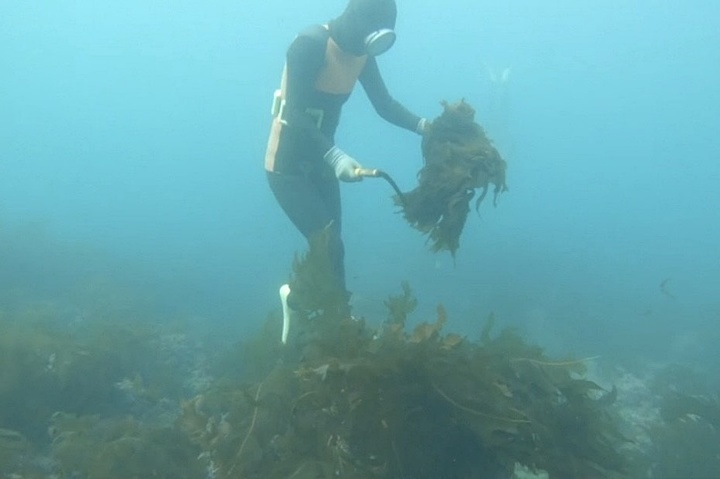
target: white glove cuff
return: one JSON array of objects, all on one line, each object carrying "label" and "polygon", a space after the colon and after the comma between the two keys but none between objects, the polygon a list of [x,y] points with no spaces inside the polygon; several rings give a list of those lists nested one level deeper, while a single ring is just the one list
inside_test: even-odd
[{"label": "white glove cuff", "polygon": [[430,123],[426,118],[421,118],[418,122],[417,126],[416,127],[416,133],[420,135],[424,135],[427,131],[429,127]]},{"label": "white glove cuff", "polygon": [[326,162],[331,166],[335,167],[335,165],[341,157],[345,155],[345,154],[341,149],[336,146],[332,146],[331,149],[326,152],[323,157]]}]

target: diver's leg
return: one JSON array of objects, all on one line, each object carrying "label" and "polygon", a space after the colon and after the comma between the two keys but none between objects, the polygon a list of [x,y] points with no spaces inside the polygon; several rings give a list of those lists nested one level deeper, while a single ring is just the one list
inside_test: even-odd
[{"label": "diver's leg", "polygon": [[329,227],[328,252],[339,285],[342,289],[342,291],[346,291],[345,269],[344,262],[345,251],[342,236],[342,212],[339,183],[334,175],[323,175],[315,179],[319,191],[324,203],[330,220],[325,227]]},{"label": "diver's leg", "polygon": [[268,172],[267,176],[272,192],[285,213],[295,226],[305,237],[308,241],[328,227],[329,239],[328,252],[340,287],[345,291],[344,256],[344,248],[341,236],[341,212],[339,186],[334,176],[317,174],[313,175],[293,175]]}]

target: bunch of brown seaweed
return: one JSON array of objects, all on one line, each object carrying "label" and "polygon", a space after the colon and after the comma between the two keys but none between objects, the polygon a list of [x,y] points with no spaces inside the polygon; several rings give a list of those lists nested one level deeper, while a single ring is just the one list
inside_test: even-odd
[{"label": "bunch of brown seaweed", "polygon": [[586,477],[622,478],[626,465],[618,449],[623,442],[610,407],[615,394],[603,392],[598,385],[581,377],[585,360],[553,361],[510,330],[493,335],[491,319],[476,342],[442,330],[447,318],[443,307],[438,308],[437,319],[407,331],[403,321],[416,304],[406,286],[402,295],[389,299],[390,318],[379,331],[359,321],[321,314],[303,324],[304,330],[281,356],[285,359],[259,382],[233,387],[214,387],[184,407],[178,423],[197,444],[218,478],[276,479],[379,479],[402,478],[425,479],[465,479],[510,478],[517,463],[562,479]]},{"label": "bunch of brown seaweed", "polygon": [[448,250],[454,255],[459,245],[459,239],[470,210],[469,203],[479,189],[480,193],[475,203],[476,211],[487,193],[490,184],[494,185],[494,205],[499,194],[507,190],[505,178],[507,165],[486,135],[482,127],[474,121],[475,111],[465,100],[452,104],[442,102],[444,112],[433,121],[423,140],[422,147],[424,165],[418,174],[419,185],[413,190],[403,194],[403,199],[396,198],[396,203],[403,208],[404,217],[414,227],[429,236],[433,251]]}]

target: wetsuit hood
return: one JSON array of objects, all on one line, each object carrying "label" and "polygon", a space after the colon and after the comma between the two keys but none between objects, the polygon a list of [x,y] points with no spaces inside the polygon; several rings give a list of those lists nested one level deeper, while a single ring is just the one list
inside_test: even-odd
[{"label": "wetsuit hood", "polygon": [[391,47],[395,39],[394,27],[396,22],[397,12],[395,0],[350,0],[345,10],[340,16],[329,22],[330,34],[343,51],[356,55],[379,55]]}]

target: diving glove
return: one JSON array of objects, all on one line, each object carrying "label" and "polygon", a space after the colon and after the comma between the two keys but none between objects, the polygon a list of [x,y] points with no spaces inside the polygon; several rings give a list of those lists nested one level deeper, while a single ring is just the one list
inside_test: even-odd
[{"label": "diving glove", "polygon": [[359,163],[336,146],[333,146],[324,156],[324,160],[334,169],[336,177],[340,180],[346,182],[354,182],[362,180],[362,177],[357,174],[357,171],[362,168]]}]

